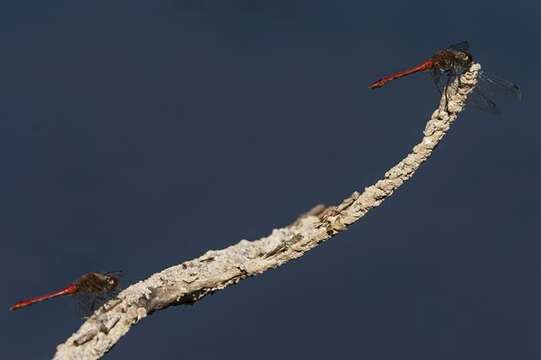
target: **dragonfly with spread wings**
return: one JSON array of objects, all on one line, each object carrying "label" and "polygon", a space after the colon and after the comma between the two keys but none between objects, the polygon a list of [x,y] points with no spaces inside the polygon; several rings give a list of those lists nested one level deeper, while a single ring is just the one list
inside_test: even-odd
[{"label": "dragonfly with spread wings", "polygon": [[[453,80],[461,75],[469,69],[473,62],[473,57],[469,51],[469,44],[466,40],[465,41],[452,45],[445,49],[437,51],[433,56],[418,65],[411,68],[393,73],[378,80],[372,83],[369,88],[374,89],[382,87],[390,81],[419,72],[431,71],[433,79],[440,92],[445,93],[446,88]],[[518,100],[522,100],[522,94],[518,86],[508,81],[488,73],[483,70],[479,72],[477,85],[469,96],[467,102],[479,109],[492,113],[500,113],[492,97],[499,94],[514,98]]]},{"label": "dragonfly with spread wings", "polygon": [[73,282],[64,288],[17,302],[9,308],[13,311],[22,309],[40,302],[49,300],[57,297],[69,295],[75,295],[79,301],[80,309],[84,315],[89,315],[98,307],[103,303],[117,294],[119,290],[119,279],[120,271],[106,273],[92,272],[83,275]]}]

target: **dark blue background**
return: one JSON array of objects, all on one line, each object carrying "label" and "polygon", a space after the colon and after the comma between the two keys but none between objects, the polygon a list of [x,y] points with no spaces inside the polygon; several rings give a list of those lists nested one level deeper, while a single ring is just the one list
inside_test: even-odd
[{"label": "dark blue background", "polygon": [[426,166],[391,199],[346,232],[293,263],[212,296],[192,307],[177,307],[156,313],[131,331],[109,354],[109,358],[212,359],[331,359],[538,359],[541,355],[541,304],[539,244],[541,127],[538,108],[541,4],[536,1],[490,2],[451,1],[397,2],[258,0],[50,1],[3,1],[0,10],[0,150],[2,311],[0,345],[1,358],[33,359],[50,357],[57,345],[81,325],[70,299],[61,299],[11,314],[6,308],[15,300],[62,286],[86,271],[125,270],[125,284],[143,279],[154,272],[246,238],[260,238],[320,202],[331,204],[375,181],[416,143],[439,97],[426,73],[399,81],[379,91],[368,91],[367,84],[386,73],[418,62],[451,43],[467,39],[484,68],[521,85],[526,99],[521,103],[503,102],[504,115],[497,117],[471,110],[464,113]]}]

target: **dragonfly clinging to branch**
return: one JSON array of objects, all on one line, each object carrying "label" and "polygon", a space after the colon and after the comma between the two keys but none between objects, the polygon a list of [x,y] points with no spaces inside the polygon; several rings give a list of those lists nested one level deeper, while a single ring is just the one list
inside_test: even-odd
[{"label": "dragonfly clinging to branch", "polygon": [[80,304],[85,308],[83,310],[85,314],[91,313],[95,308],[106,300],[115,295],[119,288],[119,272],[111,272],[105,273],[91,272],[81,276],[76,280],[65,287],[55,291],[50,292],[46,294],[19,301],[11,306],[10,310],[15,311],[43,301],[49,300],[57,297],[69,295],[80,295],[81,300],[87,300]]},{"label": "dragonfly clinging to branch", "polygon": [[[437,51],[432,57],[411,68],[393,73],[378,80],[372,83],[369,88],[374,89],[382,87],[391,81],[406,76],[419,72],[431,71],[433,79],[440,92],[444,93],[447,87],[454,78],[458,77],[468,70],[473,62],[473,57],[469,51],[469,43],[465,41],[450,46],[445,49]],[[498,113],[499,111],[495,103],[491,98],[495,95],[500,94],[512,97],[518,100],[522,100],[522,94],[518,86],[506,80],[499,78],[484,71],[480,71],[477,84],[473,91],[468,98],[469,103],[482,110],[493,113]]]}]

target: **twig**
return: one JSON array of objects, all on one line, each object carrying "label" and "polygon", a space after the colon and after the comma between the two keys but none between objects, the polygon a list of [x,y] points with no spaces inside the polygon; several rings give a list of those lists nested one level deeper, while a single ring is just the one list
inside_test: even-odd
[{"label": "twig", "polygon": [[326,208],[320,205],[302,216],[289,226],[274,230],[270,236],[254,241],[244,240],[223,250],[210,250],[200,257],[166,269],[129,287],[120,293],[117,299],[111,301],[95,312],[65,343],[58,346],[54,359],[99,359],[108,351],[136,324],[153,312],[174,305],[195,303],[203,297],[236,283],[245,278],[257,275],[304,255],[309,250],[342,231],[366,214],[371,209],[378,206],[406,181],[429,156],[448,130],[464,106],[466,98],[475,85],[480,64],[473,64],[469,70],[448,87],[447,94],[443,94],[439,107],[426,125],[423,138],[403,160],[386,172],[384,178],[364,189],[362,193],[355,192],[338,206]]}]

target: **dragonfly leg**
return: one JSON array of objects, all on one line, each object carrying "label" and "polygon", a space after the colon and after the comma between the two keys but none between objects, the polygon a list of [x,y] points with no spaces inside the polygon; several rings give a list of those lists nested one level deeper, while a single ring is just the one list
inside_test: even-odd
[{"label": "dragonfly leg", "polygon": [[451,79],[451,77],[447,77],[446,82],[446,84],[444,88],[445,100],[445,109],[448,113],[449,112],[448,103],[449,103],[448,94],[448,87],[450,83]]}]

